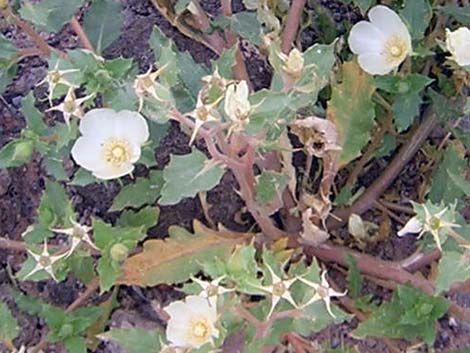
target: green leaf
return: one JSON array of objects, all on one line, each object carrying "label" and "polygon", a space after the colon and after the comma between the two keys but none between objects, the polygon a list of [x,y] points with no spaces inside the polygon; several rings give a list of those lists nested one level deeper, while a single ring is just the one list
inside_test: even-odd
[{"label": "green leaf", "polygon": [[238,50],[238,45],[236,44],[229,49],[225,49],[219,57],[215,60],[214,60],[212,64],[214,68],[216,68],[221,76],[227,79],[232,79],[234,78],[232,69],[236,62],[235,56]]},{"label": "green leaf", "polygon": [[454,185],[458,188],[468,197],[470,197],[470,183],[462,176],[458,174],[456,174],[450,170],[447,170],[447,173],[451,179]]},{"label": "green leaf", "polygon": [[[356,62],[352,61],[343,64],[343,78],[341,83],[332,85],[332,98],[328,103],[327,114],[327,118],[335,124],[338,134],[338,141],[342,148],[340,159],[340,164],[345,165],[359,156],[363,147],[370,141],[370,133],[375,123],[374,121],[375,115],[374,105],[371,98],[375,88],[372,77],[368,75],[358,66]],[[357,92],[361,92],[358,96]]]},{"label": "green leaf", "polygon": [[156,353],[160,352],[161,346],[161,335],[159,330],[147,330],[136,328],[131,329],[112,329],[109,331],[98,336],[100,339],[116,341],[127,353]]},{"label": "green leaf", "polygon": [[39,221],[41,224],[47,228],[61,226],[67,226],[71,224],[69,219],[74,218],[75,214],[68,197],[63,187],[58,183],[53,182],[49,180],[46,180],[46,187],[38,209]]},{"label": "green leaf", "polygon": [[214,162],[207,159],[203,153],[194,148],[190,154],[180,156],[172,155],[169,163],[163,171],[163,176],[165,183],[161,191],[161,197],[158,204],[165,205],[171,205],[180,202],[183,198],[196,196],[198,192],[210,190],[219,183],[224,173],[224,169],[220,166],[209,163]]},{"label": "green leaf", "polygon": [[59,32],[65,24],[67,24],[81,5],[86,1],[82,0],[67,0],[67,6],[64,6],[63,0],[42,0],[41,2],[33,4],[29,2],[25,2],[19,11],[20,14],[23,19],[32,22],[40,31],[51,32]]},{"label": "green leaf", "polygon": [[157,224],[160,212],[159,208],[150,206],[136,212],[129,210],[124,211],[119,219],[117,224],[122,227],[133,227],[137,228],[139,227],[143,227],[143,232],[147,232],[149,228],[150,228]]},{"label": "green leaf", "polygon": [[428,1],[429,0],[407,0],[405,6],[400,14],[404,20],[407,25],[411,35],[412,39],[422,39],[432,17],[432,9]]},{"label": "green leaf", "polygon": [[409,128],[413,121],[415,117],[419,115],[421,103],[422,103],[420,95],[417,93],[411,93],[403,95],[398,95],[395,100],[392,107],[395,117],[395,125],[398,132],[402,132]]},{"label": "green leaf", "polygon": [[438,275],[435,282],[436,288],[436,294],[440,294],[445,291],[449,290],[454,283],[459,282],[465,281],[470,279],[470,263],[468,259],[468,255],[459,253],[455,251],[451,251],[447,252],[444,252],[439,262],[438,267]]},{"label": "green leaf", "polygon": [[131,207],[138,208],[146,204],[153,205],[160,195],[161,190],[164,182],[163,179],[163,173],[160,171],[151,171],[148,178],[138,178],[135,183],[124,186],[115,198],[111,207],[109,210],[110,212],[122,210],[127,207]]},{"label": "green leaf", "polygon": [[444,14],[449,15],[462,24],[466,25],[470,24],[470,9],[467,5],[467,7],[459,6],[456,4],[451,4],[439,7],[438,6],[439,11],[443,12]]},{"label": "green leaf", "polygon": [[69,185],[80,186],[85,186],[99,181],[94,177],[92,173],[87,170],[83,168],[79,168],[75,174],[72,180],[69,184]]},{"label": "green leaf", "polygon": [[351,333],[356,337],[361,338],[366,336],[398,338],[402,338],[410,341],[421,337],[427,344],[432,345],[434,341],[436,333],[436,322],[447,310],[450,304],[444,298],[425,295],[421,290],[407,285],[398,287],[391,302],[383,304],[365,321],[359,324],[358,328]]},{"label": "green leaf", "polygon": [[255,187],[256,197],[256,201],[262,205],[266,205],[273,201],[280,196],[287,184],[288,180],[287,176],[283,174],[271,171],[264,170],[261,175],[257,177],[257,182]]},{"label": "green leaf", "polygon": [[466,166],[464,159],[460,156],[455,147],[451,144],[446,149],[442,161],[441,161],[437,170],[432,177],[432,182],[429,194],[429,200],[436,204],[442,202],[446,204],[452,204],[456,199],[460,199],[464,194],[462,190],[454,181],[449,175],[452,174],[456,176],[462,174]]},{"label": "green leaf", "polygon": [[101,53],[115,40],[120,36],[124,21],[124,17],[121,11],[121,6],[119,2],[114,0],[94,0],[90,8],[84,18],[84,29],[97,53]]},{"label": "green leaf", "polygon": [[438,93],[432,89],[428,89],[427,92],[432,101],[432,110],[437,116],[440,121],[445,122],[449,120],[454,119],[455,116],[461,113],[456,109],[454,104],[448,99],[444,96]]},{"label": "green leaf", "polygon": [[348,282],[348,295],[351,295],[354,299],[360,296],[361,289],[362,285],[362,276],[357,266],[357,261],[352,255],[348,255],[346,262],[348,266],[348,273],[346,278]]},{"label": "green leaf", "polygon": [[192,0],[177,0],[175,5],[174,6],[174,10],[176,15],[179,15],[186,10],[186,9],[191,1]]},{"label": "green leaf", "polygon": [[85,339],[81,337],[77,336],[73,336],[66,339],[64,341],[65,348],[71,353],[87,353],[87,348]]},{"label": "green leaf", "polygon": [[68,266],[75,276],[83,283],[87,284],[94,278],[95,274],[93,258],[88,255],[79,256],[81,255],[75,255],[70,257]]},{"label": "green leaf", "polygon": [[28,162],[31,158],[34,148],[34,142],[26,139],[19,138],[9,142],[0,149],[0,168],[7,168],[20,166]]},{"label": "green leaf", "polygon": [[231,29],[243,38],[247,40],[256,45],[261,45],[261,25],[257,17],[257,12],[252,12],[244,11],[232,15],[231,20]]},{"label": "green leaf", "polygon": [[0,325],[0,341],[6,342],[10,342],[18,336],[19,332],[19,328],[16,321],[11,312],[9,308],[5,302],[0,302],[0,318],[1,316]]},{"label": "green leaf", "polygon": [[194,235],[180,227],[170,226],[168,239],[150,239],[145,242],[143,252],[128,258],[122,268],[122,275],[119,280],[119,284],[144,286],[153,286],[160,283],[177,283],[184,282],[203,268],[203,263],[212,261],[216,258],[224,259],[229,257],[234,247],[246,239],[246,234],[237,234],[225,237],[217,232],[205,227],[199,221],[193,221]]},{"label": "green leaf", "polygon": [[19,51],[11,41],[1,34],[0,35],[0,68],[2,68],[1,72],[3,72],[3,68],[7,68],[11,65],[11,61],[18,55]]}]

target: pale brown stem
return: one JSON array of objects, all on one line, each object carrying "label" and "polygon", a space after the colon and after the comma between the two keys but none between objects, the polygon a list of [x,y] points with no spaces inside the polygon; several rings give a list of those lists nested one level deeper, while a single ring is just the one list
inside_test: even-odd
[{"label": "pale brown stem", "polygon": [[75,16],[74,16],[70,22],[71,27],[77,35],[81,43],[84,48],[93,52],[95,52],[95,50],[83,28]]},{"label": "pale brown stem", "polygon": [[285,54],[289,53],[295,40],[301,19],[302,14],[307,0],[293,0],[289,11],[287,20],[286,25],[282,34],[281,51]]}]

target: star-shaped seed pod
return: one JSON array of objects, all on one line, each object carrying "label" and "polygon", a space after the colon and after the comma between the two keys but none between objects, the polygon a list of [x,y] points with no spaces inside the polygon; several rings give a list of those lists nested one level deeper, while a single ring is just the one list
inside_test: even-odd
[{"label": "star-shaped seed pod", "polygon": [[135,93],[139,99],[139,105],[138,112],[142,111],[144,100],[145,98],[150,96],[154,98],[159,101],[161,101],[161,99],[158,95],[156,91],[155,85],[155,81],[165,68],[167,66],[163,66],[157,70],[153,72],[151,66],[148,71],[144,74],[137,75],[134,84],[134,89]]},{"label": "star-shaped seed pod", "polygon": [[57,279],[53,271],[53,265],[65,257],[66,253],[59,255],[51,255],[48,250],[47,242],[45,240],[43,250],[41,254],[37,254],[32,251],[28,249],[27,252],[37,263],[33,270],[27,274],[24,278],[25,279],[29,278],[36,273],[42,270],[46,271],[57,283]]},{"label": "star-shaped seed pod", "polygon": [[96,250],[100,250],[96,246],[91,239],[89,234],[93,227],[86,226],[74,221],[75,220],[71,219],[70,220],[72,224],[72,227],[63,229],[59,229],[53,228],[50,230],[56,233],[65,234],[70,236],[70,248],[67,252],[65,258],[69,257],[82,242],[86,243],[92,248]]},{"label": "star-shaped seed pod", "polygon": [[235,291],[235,288],[227,288],[220,285],[220,282],[224,279],[224,275],[220,277],[215,279],[209,282],[207,281],[203,281],[195,277],[191,277],[192,280],[199,285],[202,289],[201,293],[198,295],[208,299],[209,303],[214,307],[217,307],[217,301],[219,296],[227,293]]},{"label": "star-shaped seed pod", "polygon": [[46,111],[62,111],[64,119],[66,124],[69,126],[71,117],[74,116],[79,118],[83,117],[83,111],[81,107],[82,104],[93,97],[93,95],[89,95],[81,98],[76,98],[73,87],[70,87],[62,103],[56,106],[50,108]]},{"label": "star-shaped seed pod", "polygon": [[50,105],[52,106],[53,95],[55,88],[59,85],[63,85],[67,86],[71,88],[77,88],[79,87],[71,83],[65,76],[70,73],[78,72],[80,70],[76,69],[59,70],[59,62],[58,60],[53,69],[47,72],[46,77],[36,85],[39,86],[47,82],[49,91],[48,96]]},{"label": "star-shaped seed pod", "polygon": [[314,289],[314,293],[311,299],[301,306],[306,307],[319,300],[324,300],[328,313],[334,318],[336,317],[333,313],[331,309],[331,297],[338,297],[346,295],[347,291],[342,293],[338,292],[331,288],[328,282],[326,276],[327,274],[326,269],[321,275],[321,283],[316,283],[306,279],[302,276],[296,277],[303,283],[313,289]]}]

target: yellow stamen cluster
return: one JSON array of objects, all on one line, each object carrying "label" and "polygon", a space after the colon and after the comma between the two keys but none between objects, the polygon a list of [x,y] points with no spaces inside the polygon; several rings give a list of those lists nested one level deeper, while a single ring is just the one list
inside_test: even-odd
[{"label": "yellow stamen cluster", "polygon": [[129,142],[127,140],[115,138],[111,138],[105,143],[104,150],[105,160],[113,165],[113,166],[118,167],[125,163],[129,161],[131,153],[130,148]]}]

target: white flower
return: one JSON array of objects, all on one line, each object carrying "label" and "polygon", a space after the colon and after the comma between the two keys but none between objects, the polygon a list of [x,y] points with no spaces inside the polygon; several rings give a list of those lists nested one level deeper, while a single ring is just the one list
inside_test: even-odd
[{"label": "white flower", "polygon": [[57,283],[57,280],[53,271],[53,265],[67,255],[65,253],[60,255],[55,256],[51,256],[48,250],[47,243],[45,240],[42,254],[37,254],[28,249],[29,256],[30,254],[33,258],[37,263],[33,270],[28,273],[24,278],[25,279],[42,270],[46,271]]},{"label": "white flower", "polygon": [[310,300],[306,303],[301,306],[306,307],[319,300],[324,300],[328,312],[334,319],[335,317],[331,309],[331,303],[330,298],[333,297],[346,296],[347,291],[342,293],[336,291],[330,287],[326,277],[327,272],[325,270],[321,276],[321,283],[319,284],[308,280],[300,276],[297,278],[301,281],[308,286],[314,289],[314,294]]},{"label": "white flower", "polygon": [[370,74],[385,75],[397,68],[412,51],[411,41],[411,37],[407,28],[403,22],[397,14],[386,6],[379,5],[372,8],[368,13],[369,21],[360,21],[353,26],[348,39],[348,43],[352,52],[358,55],[358,60],[359,64],[363,70]]},{"label": "white flower", "polygon": [[75,116],[81,118],[83,115],[83,111],[81,105],[87,100],[93,97],[93,95],[89,95],[81,98],[76,98],[73,87],[70,87],[67,94],[62,103],[47,110],[48,111],[62,111],[64,119],[67,125],[69,125],[71,116]]},{"label": "white flower", "polygon": [[89,233],[93,228],[85,225],[82,225],[72,219],[70,219],[73,226],[69,228],[63,229],[58,229],[54,228],[50,230],[57,233],[69,235],[71,239],[70,249],[67,252],[65,257],[69,257],[75,250],[81,242],[85,242],[92,248],[96,250],[100,250],[96,246],[92,241],[89,235]]},{"label": "white flower", "polygon": [[234,124],[233,130],[237,131],[241,129],[246,122],[248,122],[248,118],[251,112],[251,105],[248,99],[249,95],[249,89],[246,81],[242,81],[237,84],[233,84],[228,87],[225,94],[224,110],[228,116]]},{"label": "white flower", "polygon": [[198,348],[207,343],[212,342],[214,338],[218,338],[219,332],[215,326],[217,319],[217,312],[215,307],[210,305],[207,299],[200,296],[186,296],[185,301],[175,301],[163,309],[169,314],[170,318],[167,324],[166,332],[166,336],[171,345],[177,347]]},{"label": "white flower", "polygon": [[235,291],[235,288],[227,288],[220,285],[220,283],[224,278],[223,276],[209,282],[200,280],[200,279],[194,277],[190,278],[202,288],[202,290],[199,296],[206,298],[213,307],[217,307],[217,300],[219,296],[229,292]]},{"label": "white flower", "polygon": [[120,177],[128,174],[132,172],[134,168],[133,164],[140,158],[141,152],[141,145],[146,142],[149,136],[148,126],[146,120],[138,113],[125,110],[118,112],[111,109],[95,109],[87,112],[80,122],[79,128],[82,136],[76,140],[71,152],[74,159],[79,165],[93,173],[97,178],[107,180]]},{"label": "white flower", "polygon": [[458,65],[462,66],[462,67],[470,65],[470,29],[466,27],[461,27],[454,31],[446,30],[446,45],[448,50],[452,55],[452,60],[456,61]]}]

